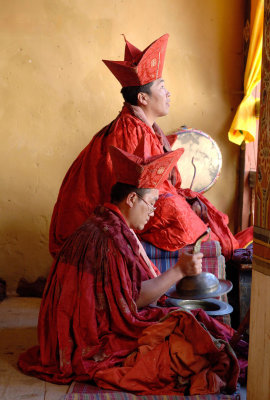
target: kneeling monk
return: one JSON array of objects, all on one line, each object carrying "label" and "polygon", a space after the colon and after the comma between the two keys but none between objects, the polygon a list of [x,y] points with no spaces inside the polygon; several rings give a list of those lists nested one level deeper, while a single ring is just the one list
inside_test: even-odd
[{"label": "kneeling monk", "polygon": [[44,293],[39,316],[38,328],[39,344],[21,355],[18,364],[24,372],[54,383],[68,383],[74,380],[83,381],[94,380],[99,387],[143,393],[215,393],[223,389],[234,391],[238,375],[238,364],[236,358],[223,341],[215,340],[191,313],[172,307],[163,307],[159,299],[172,285],[187,275],[195,275],[201,272],[203,254],[183,254],[174,267],[160,275],[158,271],[147,257],[133,229],[141,230],[154,213],[160,187],[181,154],[182,149],[149,158],[145,157],[144,143],[142,141],[133,155],[111,146],[110,151],[117,181],[112,190],[110,202],[96,208],[94,214],[67,239],[52,267]]},{"label": "kneeling monk", "polygon": [[[133,154],[142,137],[144,135],[152,156],[163,154],[172,150],[168,139],[156,123],[157,119],[168,114],[170,105],[170,94],[165,85],[162,74],[168,37],[167,33],[159,38],[142,52],[126,40],[125,61],[104,61],[108,67],[122,85],[122,92],[125,102],[120,114],[108,125],[95,135],[87,147],[83,149],[68,171],[62,183],[54,209],[50,227],[50,250],[53,256],[56,256],[67,237],[89,217],[96,206],[109,201],[111,189],[115,181],[108,147],[112,145]],[[238,243],[228,228],[228,217],[213,206],[203,195],[181,187],[181,178],[176,166],[160,186],[156,213],[140,234],[140,238],[164,250],[173,251],[193,243],[209,226],[211,230],[212,240],[218,240],[221,244],[223,256],[230,258],[234,249],[238,248]]]}]

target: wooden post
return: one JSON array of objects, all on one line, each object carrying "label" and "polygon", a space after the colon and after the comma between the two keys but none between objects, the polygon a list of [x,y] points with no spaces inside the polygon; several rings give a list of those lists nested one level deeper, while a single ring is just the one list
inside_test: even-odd
[{"label": "wooden post", "polygon": [[270,400],[270,17],[270,0],[265,0],[262,70],[261,93],[261,104],[259,134],[257,174],[255,196],[254,250],[253,263],[250,316],[250,339],[248,369],[247,400]]},{"label": "wooden post", "polygon": [[247,400],[270,400],[270,308],[270,276],[267,276],[262,273],[253,270],[252,277],[251,305],[250,310],[250,339],[249,348],[248,371],[247,394]]}]

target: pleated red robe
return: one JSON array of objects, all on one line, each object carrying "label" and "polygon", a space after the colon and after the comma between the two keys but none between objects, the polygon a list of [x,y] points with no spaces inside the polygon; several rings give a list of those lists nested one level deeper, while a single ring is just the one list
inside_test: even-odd
[{"label": "pleated red robe", "polygon": [[[141,109],[130,105],[126,103],[117,118],[110,124],[97,133],[85,149],[81,152],[68,171],[61,186],[56,204],[53,212],[50,229],[50,250],[53,256],[57,254],[67,237],[89,217],[97,205],[109,201],[111,188],[115,181],[112,169],[112,165],[108,149],[111,144],[130,153],[134,152],[143,135],[145,135],[151,150],[151,155],[161,154],[171,149],[167,138],[156,124],[150,127]],[[212,232],[212,239],[220,241],[224,255],[229,258],[235,248],[238,248],[238,243],[228,228],[228,217],[216,209],[203,195],[187,190],[181,189],[181,176],[175,167],[170,178],[166,180],[160,189],[160,198],[156,204],[157,208],[155,214],[140,234],[141,238],[165,250],[173,251],[193,243],[210,225]],[[208,220],[207,225],[195,214],[185,198],[196,196],[207,206],[208,214]]]},{"label": "pleated red robe", "polygon": [[[234,353],[230,351],[225,342],[219,340],[215,341],[190,312],[178,311],[163,321],[159,321],[176,309],[151,305],[138,310],[136,304],[140,291],[142,281],[154,278],[139,252],[138,241],[128,227],[116,206],[108,205],[96,209],[95,214],[76,230],[66,242],[53,265],[44,292],[39,316],[38,329],[39,344],[21,355],[18,364],[19,368],[26,373],[54,383],[68,383],[73,380],[84,381],[93,379],[102,387],[118,388],[143,393],[163,390],[169,393],[182,392],[190,385],[190,393],[215,393],[224,387],[233,392],[237,381],[239,369]],[[148,368],[147,380],[138,363],[146,365],[142,359],[145,355]],[[186,382],[179,385],[179,375]],[[204,322],[209,325],[207,317]],[[150,376],[151,384],[147,384]]]}]

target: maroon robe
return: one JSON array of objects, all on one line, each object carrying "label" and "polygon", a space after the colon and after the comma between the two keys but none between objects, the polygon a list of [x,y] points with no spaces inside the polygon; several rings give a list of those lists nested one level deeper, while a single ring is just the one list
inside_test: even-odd
[{"label": "maroon robe", "polygon": [[[237,360],[225,343],[219,341],[215,342],[210,335],[199,323],[191,313],[178,310],[164,321],[159,321],[176,309],[153,305],[137,310],[136,301],[140,293],[142,281],[154,278],[139,252],[138,241],[127,225],[116,206],[110,204],[96,209],[95,214],[70,236],[63,247],[53,265],[44,292],[39,316],[38,329],[39,344],[21,355],[18,364],[20,369],[26,373],[54,383],[68,383],[74,380],[85,381],[93,379],[102,387],[111,387],[140,392],[154,392],[162,389],[169,393],[182,392],[186,389],[186,385],[179,385],[178,375],[182,375],[191,387],[192,393],[210,393],[217,392],[222,388],[235,389],[239,371]],[[151,363],[153,369],[148,371],[154,384],[149,386],[137,362],[142,362],[141,357],[142,352]],[[163,380],[159,380],[159,370],[162,366],[168,368]],[[170,347],[178,354],[170,358]],[[124,383],[120,378],[128,372],[127,378]],[[153,359],[153,354],[159,357]]]}]

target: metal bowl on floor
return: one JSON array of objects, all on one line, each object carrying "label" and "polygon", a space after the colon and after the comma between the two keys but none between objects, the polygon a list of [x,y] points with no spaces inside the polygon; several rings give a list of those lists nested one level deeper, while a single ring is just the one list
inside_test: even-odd
[{"label": "metal bowl on floor", "polygon": [[204,299],[208,298],[217,297],[229,292],[233,286],[231,282],[227,280],[220,280],[215,277],[215,275],[207,272],[201,272],[203,273],[193,276],[188,276],[179,281],[176,285],[172,286],[167,292],[166,295],[169,297],[181,299],[185,300],[192,299]]},{"label": "metal bowl on floor", "polygon": [[208,315],[213,316],[224,315],[229,314],[233,311],[233,307],[227,303],[216,299],[211,299],[205,300],[207,299],[193,300],[185,300],[169,298],[166,302],[168,306],[174,306],[183,308],[187,310],[203,309]]}]

